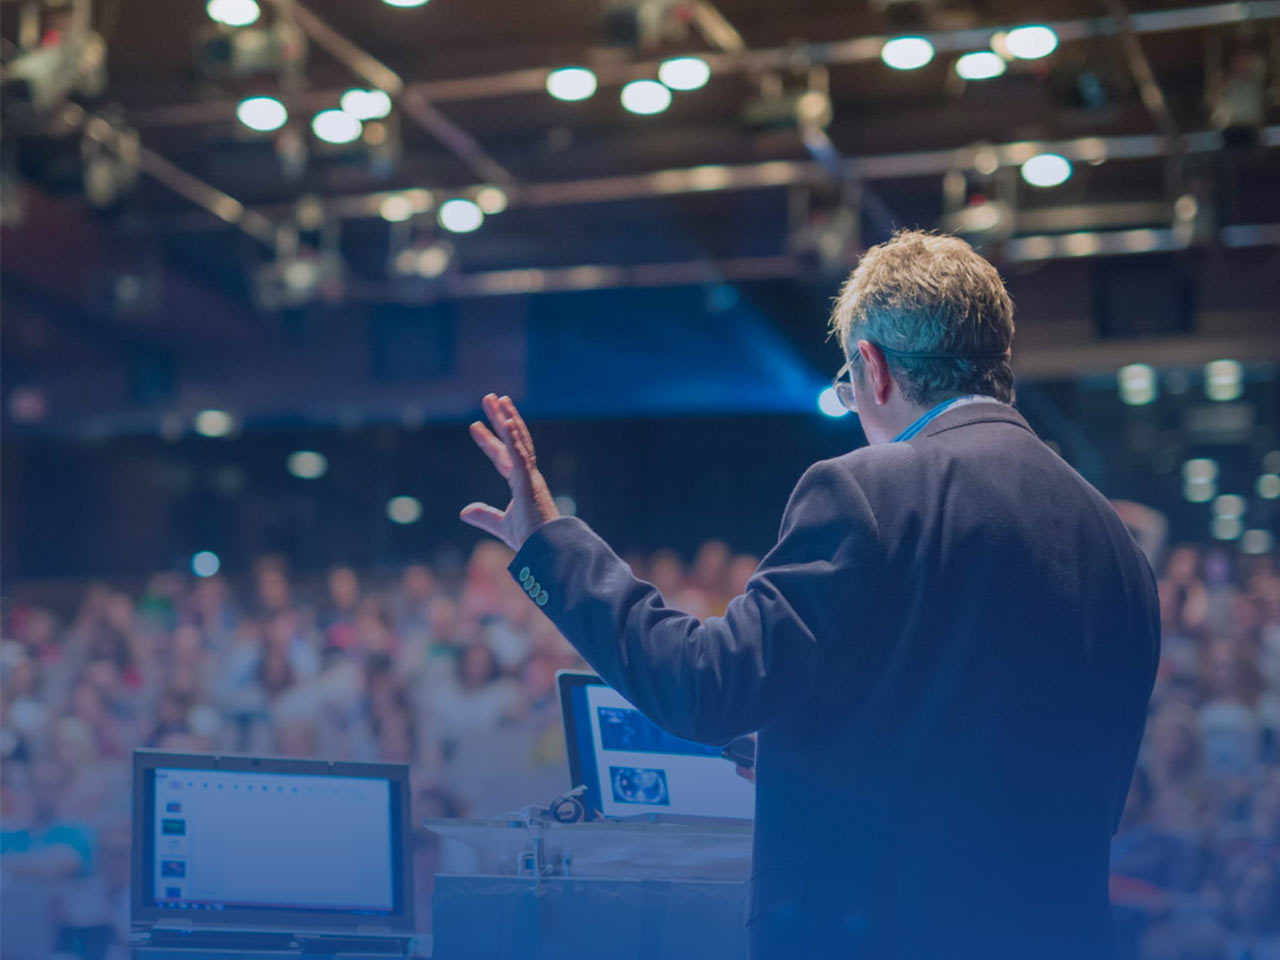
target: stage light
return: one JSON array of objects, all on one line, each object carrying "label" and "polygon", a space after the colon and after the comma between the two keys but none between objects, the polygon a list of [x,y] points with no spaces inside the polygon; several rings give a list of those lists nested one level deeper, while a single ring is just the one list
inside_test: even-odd
[{"label": "stage light", "polygon": [[1063,183],[1070,178],[1072,171],[1071,163],[1061,155],[1049,153],[1043,153],[1030,158],[1023,163],[1021,169],[1022,177],[1028,184],[1039,187],[1053,187]]},{"label": "stage light", "polygon": [[1256,482],[1256,490],[1260,498],[1268,500],[1280,499],[1280,474],[1270,473],[1264,473],[1259,476]]},{"label": "stage light", "polygon": [[317,479],[325,474],[328,468],[327,458],[319,452],[307,450],[301,450],[291,453],[288,457],[286,463],[287,469],[290,474],[300,479]]},{"label": "stage light", "polygon": [[1157,394],[1155,370],[1150,365],[1139,363],[1123,366],[1118,373],[1118,383],[1121,400],[1128,405],[1145,405],[1154,402]]},{"label": "stage light", "polygon": [[701,88],[708,82],[711,74],[710,68],[706,61],[698,57],[689,56],[672,58],[664,61],[660,64],[658,71],[659,80],[670,89],[681,91],[689,91]]},{"label": "stage light", "polygon": [[652,80],[636,80],[625,85],[621,90],[620,97],[623,106],[630,112],[640,115],[652,115],[662,112],[668,108],[672,99],[671,91],[662,84]]},{"label": "stage light", "polygon": [[1241,549],[1245,554],[1258,555],[1266,554],[1271,551],[1274,542],[1272,534],[1264,529],[1252,529],[1244,532],[1241,542]]},{"label": "stage light", "polygon": [[215,409],[209,409],[199,412],[194,419],[194,428],[200,435],[211,438],[219,438],[224,437],[231,433],[234,427],[234,421],[230,414],[224,411]]},{"label": "stage light", "polygon": [[559,100],[571,102],[585,100],[593,95],[597,88],[597,78],[591,70],[581,67],[567,67],[551,71],[546,78],[546,89],[551,96]]},{"label": "stage light", "polygon": [[1217,479],[1218,473],[1218,467],[1217,462],[1209,458],[1192,458],[1183,463],[1182,472],[1184,480],[1188,482],[1211,482]]},{"label": "stage light", "polygon": [[501,189],[495,186],[487,186],[479,189],[475,195],[475,201],[485,215],[499,214],[508,207],[508,195]]},{"label": "stage light", "polygon": [[402,277],[415,277],[430,279],[440,276],[446,271],[451,261],[452,254],[450,246],[444,242],[438,242],[427,246],[408,246],[395,253],[391,263],[391,269],[393,273]]},{"label": "stage light", "polygon": [[379,211],[382,218],[389,222],[403,222],[408,220],[415,214],[415,206],[409,198],[401,194],[393,194],[385,198],[380,204]]},{"label": "stage light", "polygon": [[566,495],[559,495],[554,498],[555,505],[562,516],[576,516],[576,502],[573,497]]},{"label": "stage light", "polygon": [[1242,393],[1243,370],[1241,364],[1236,360],[1225,359],[1208,362],[1204,367],[1205,385],[1205,393],[1208,398],[1215,401],[1229,401],[1237,399]]},{"label": "stage light", "polygon": [[955,68],[957,75],[966,80],[977,80],[988,79],[1000,76],[1006,71],[1006,65],[1004,59],[994,52],[986,51],[977,51],[964,54],[956,61]]},{"label": "stage light", "polygon": [[828,417],[836,418],[844,416],[850,412],[839,400],[835,388],[828,386],[821,391],[817,401],[819,410]]},{"label": "stage light", "polygon": [[202,578],[212,577],[220,571],[220,559],[217,554],[207,550],[195,553],[191,560],[191,567],[194,574]]},{"label": "stage light", "polygon": [[1004,46],[1014,56],[1021,59],[1037,59],[1045,57],[1054,51],[1058,44],[1057,34],[1051,29],[1042,25],[1030,25],[1016,28],[1008,32],[1003,38]]},{"label": "stage light", "polygon": [[386,512],[389,519],[393,522],[399,524],[411,524],[417,522],[422,517],[422,505],[419,500],[411,496],[402,495],[391,498],[387,503]]},{"label": "stage light", "polygon": [[340,99],[341,110],[362,121],[385,118],[390,114],[392,106],[391,98],[385,91],[378,89],[368,89],[352,88],[343,93]]},{"label": "stage light", "polygon": [[437,243],[418,251],[414,259],[414,270],[420,276],[428,279],[437,277],[444,273],[448,267],[451,260],[451,254],[449,248],[443,244]]},{"label": "stage light", "polygon": [[311,291],[318,285],[320,278],[320,265],[313,257],[294,257],[283,263],[280,273],[281,279],[286,288],[295,292]]},{"label": "stage light", "polygon": [[898,37],[888,41],[882,46],[881,59],[889,67],[900,70],[909,70],[923,67],[931,61],[934,55],[934,48],[930,41],[922,37]]},{"label": "stage light", "polygon": [[429,0],[383,0],[384,3],[393,7],[408,8],[423,6]]},{"label": "stage light", "polygon": [[1184,481],[1183,495],[1190,503],[1205,503],[1213,500],[1217,493],[1216,480],[1219,472],[1216,461],[1206,458],[1194,458],[1183,463],[1182,473]]},{"label": "stage light", "polygon": [[1237,517],[1216,516],[1211,523],[1211,531],[1215,539],[1227,541],[1240,538],[1243,532],[1243,522]]},{"label": "stage light", "polygon": [[330,144],[342,144],[349,143],[359,138],[362,128],[361,120],[339,109],[328,109],[316,114],[312,121],[312,129],[317,138]]},{"label": "stage light", "polygon": [[256,96],[242,100],[236,110],[237,117],[242,124],[256,131],[267,132],[277,130],[288,121],[288,113],[284,104],[275,98],[267,96]]},{"label": "stage light", "polygon": [[461,233],[471,232],[477,229],[482,225],[484,218],[484,213],[476,203],[470,200],[459,198],[454,198],[441,204],[437,218],[440,226],[452,232]]},{"label": "stage light", "polygon": [[1184,482],[1183,493],[1186,500],[1192,503],[1207,503],[1215,497],[1217,489],[1216,484],[1212,479],[1205,481],[1190,481]]},{"label": "stage light", "polygon": [[234,27],[248,26],[256,22],[260,16],[259,4],[254,0],[208,0],[206,11],[209,17],[215,22]]},{"label": "stage light", "polygon": [[1263,456],[1262,461],[1262,466],[1265,472],[1280,474],[1280,450],[1272,450]]},{"label": "stage light", "polygon": [[1216,497],[1213,502],[1212,509],[1216,516],[1239,518],[1244,515],[1247,503],[1244,497],[1236,494],[1223,494]]}]

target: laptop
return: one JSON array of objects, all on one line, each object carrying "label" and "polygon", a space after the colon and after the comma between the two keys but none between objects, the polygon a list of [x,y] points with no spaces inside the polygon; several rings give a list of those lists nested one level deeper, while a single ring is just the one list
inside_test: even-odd
[{"label": "laptop", "polygon": [[410,854],[408,769],[406,765],[204,755],[137,750],[133,762],[132,909],[133,945],[138,956],[174,948],[263,950],[329,955],[393,955],[408,952],[414,929],[412,859]]},{"label": "laptop", "polygon": [[585,787],[583,801],[589,810],[612,819],[641,817],[677,821],[693,819],[750,820],[754,815],[755,787],[739,775],[721,747],[704,745],[672,735],[648,719],[631,703],[593,674],[559,671],[557,677],[572,785]]}]

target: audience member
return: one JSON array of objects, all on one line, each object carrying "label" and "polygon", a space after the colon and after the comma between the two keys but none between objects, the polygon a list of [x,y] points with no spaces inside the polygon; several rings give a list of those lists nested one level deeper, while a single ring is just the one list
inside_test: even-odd
[{"label": "audience member", "polygon": [[[585,665],[510,578],[507,548],[485,541],[463,568],[412,564],[388,577],[335,565],[318,583],[293,577],[279,557],[257,561],[243,593],[223,574],[190,583],[170,573],[151,577],[137,598],[111,585],[90,583],[64,606],[11,602],[0,647],[0,880],[37,879],[50,886],[48,944],[72,956],[113,959],[127,956],[129,753],[136,746],[410,763],[414,774],[414,817],[459,816],[485,802],[467,776],[485,767],[487,739],[520,733],[529,771],[565,765],[554,672]],[[1239,559],[1184,543],[1171,550],[1159,577],[1165,639],[1147,735],[1113,851],[1113,890],[1125,960],[1280,960],[1280,580],[1273,557]],[[702,616],[717,615],[745,586],[759,561],[709,540],[688,567],[674,551],[627,555],[637,573],[661,589],[671,604]],[[414,831],[421,929],[430,929],[430,891],[438,850],[430,834]],[[517,781],[524,768],[486,772]]]}]

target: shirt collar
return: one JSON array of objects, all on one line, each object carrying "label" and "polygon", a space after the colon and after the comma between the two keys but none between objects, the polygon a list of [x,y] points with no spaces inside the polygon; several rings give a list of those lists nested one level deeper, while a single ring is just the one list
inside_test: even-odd
[{"label": "shirt collar", "polygon": [[1003,403],[993,397],[982,395],[968,395],[949,399],[938,404],[924,414],[894,438],[891,442],[899,442],[909,440],[918,434],[927,425],[938,416],[947,410],[960,405],[983,402]]}]

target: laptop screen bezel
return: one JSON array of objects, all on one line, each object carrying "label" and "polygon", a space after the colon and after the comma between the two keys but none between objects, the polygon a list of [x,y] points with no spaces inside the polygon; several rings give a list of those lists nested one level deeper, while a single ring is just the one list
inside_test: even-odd
[{"label": "laptop screen bezel", "polygon": [[[203,755],[139,749],[134,753],[133,774],[131,867],[131,915],[134,925],[153,925],[254,930],[412,933],[414,929],[414,901],[410,820],[409,770],[407,765],[228,755]],[[232,908],[213,910],[183,910],[158,906],[154,901],[153,824],[148,822],[148,811],[154,809],[154,770],[165,768],[267,774],[284,774],[388,780],[393,812],[391,826],[394,908],[389,914],[286,908]]]},{"label": "laptop screen bezel", "polygon": [[600,789],[598,770],[593,782],[586,782],[584,765],[579,746],[581,735],[580,724],[588,723],[586,739],[590,740],[588,718],[578,716],[574,708],[573,697],[575,689],[593,685],[606,686],[604,682],[598,675],[582,672],[561,670],[556,673],[556,677],[565,734],[566,750],[572,787],[585,786],[586,792],[583,801],[594,814],[601,810]]}]

